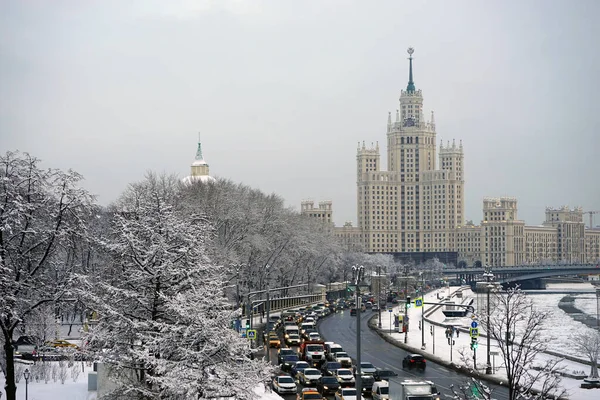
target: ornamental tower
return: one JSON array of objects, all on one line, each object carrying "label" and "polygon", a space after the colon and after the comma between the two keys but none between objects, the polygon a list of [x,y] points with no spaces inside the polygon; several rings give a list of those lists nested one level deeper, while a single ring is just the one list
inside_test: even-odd
[{"label": "ornamental tower", "polygon": [[441,169],[436,170],[436,128],[433,111],[429,121],[425,120],[422,91],[416,89],[413,73],[413,48],[408,48],[409,71],[407,88],[401,92],[394,122],[388,112],[387,131],[387,171],[380,171],[378,148],[368,149],[360,145],[357,154],[357,203],[358,223],[361,233],[364,247],[367,252],[436,252],[455,251],[454,245],[455,229],[461,225],[464,212],[463,195],[464,191],[462,146],[452,148],[440,156]]}]

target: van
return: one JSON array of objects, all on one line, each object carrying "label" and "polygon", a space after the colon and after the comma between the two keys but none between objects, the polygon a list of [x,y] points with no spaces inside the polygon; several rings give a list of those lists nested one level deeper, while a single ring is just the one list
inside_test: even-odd
[{"label": "van", "polygon": [[373,400],[388,400],[390,399],[389,392],[389,382],[384,380],[380,381],[377,381],[373,383],[372,390],[371,392]]},{"label": "van", "polygon": [[289,326],[285,326],[284,333],[284,338],[289,338],[289,335],[292,334],[300,335],[300,331],[297,325],[287,325]]}]

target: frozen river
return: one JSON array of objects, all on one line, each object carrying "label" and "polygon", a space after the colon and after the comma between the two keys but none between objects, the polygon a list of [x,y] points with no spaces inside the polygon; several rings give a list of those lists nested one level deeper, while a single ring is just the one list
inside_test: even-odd
[{"label": "frozen river", "polygon": [[[547,289],[552,291],[565,290],[564,294],[543,294],[545,291],[539,291],[540,294],[527,292],[537,309],[549,311],[549,317],[545,322],[545,328],[542,333],[549,344],[549,350],[560,352],[575,356],[582,357],[573,348],[571,339],[572,335],[588,331],[593,331],[593,329],[585,324],[576,320],[570,315],[558,307],[559,302],[567,295],[573,296],[575,300],[572,304],[584,313],[595,318],[597,310],[596,296],[594,292],[594,287],[588,283],[575,284],[571,283],[563,284],[548,284]],[[567,293],[570,289],[581,290],[586,289],[591,291],[588,293]]]}]

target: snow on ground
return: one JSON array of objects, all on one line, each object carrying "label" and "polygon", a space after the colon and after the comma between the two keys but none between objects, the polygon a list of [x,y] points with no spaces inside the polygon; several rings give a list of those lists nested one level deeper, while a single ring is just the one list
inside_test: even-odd
[{"label": "snow on ground", "polygon": [[[434,326],[434,336],[430,332],[430,324],[425,321],[425,352],[432,354],[447,362],[451,360],[455,363],[461,364],[461,352],[471,358],[473,353],[470,349],[470,338],[468,332],[460,332],[458,337],[455,336],[451,354],[451,349],[445,336],[445,328],[438,326]],[[538,299],[538,303],[544,304],[548,307],[554,304],[552,311],[560,312],[565,315],[557,317],[553,323],[557,324],[550,334],[563,339],[569,336],[564,332],[574,332],[583,325],[569,317],[557,307],[558,301],[565,295],[557,295],[556,303],[553,295],[544,295],[547,300]],[[569,390],[569,400],[588,400],[592,398],[600,398],[600,389],[583,389],[579,387],[583,381],[564,377],[561,382],[563,387]],[[422,308],[409,308],[410,329],[409,330],[407,344],[420,350],[422,342],[422,333],[418,327],[422,312]],[[440,307],[433,315],[428,317],[430,320],[441,323],[469,328],[472,318],[445,318]],[[477,357],[478,370],[484,371],[486,363],[486,338],[480,337],[478,342]],[[566,370],[575,371],[584,371],[589,374],[590,366],[565,360],[561,364]],[[436,297],[438,292],[442,295],[447,295],[448,291],[454,292],[459,287],[450,287],[427,295],[424,302],[439,302]],[[499,355],[491,359],[496,368],[496,376],[506,378],[506,374],[500,367],[501,359]],[[382,317],[382,330],[389,332],[390,328],[390,320]],[[390,335],[395,339],[403,341],[406,334],[394,332]],[[404,312],[404,304],[394,307],[393,313]],[[492,339],[491,344],[491,352],[498,351],[497,345]],[[540,356],[540,363],[547,357],[553,357],[545,354]],[[469,290],[464,292],[466,296],[474,294]],[[425,306],[426,314],[431,306]],[[564,351],[570,345],[560,349]]]},{"label": "snow on ground", "polygon": [[[92,400],[96,399],[97,391],[88,391],[88,372],[94,371],[91,366],[85,366],[85,373],[80,373],[75,383],[70,375],[63,385],[60,381],[55,382],[51,379],[47,384],[42,381],[34,382],[31,377],[28,385],[28,400]],[[258,395],[260,400],[280,400],[283,398],[276,393],[265,390],[264,386],[261,385],[253,391]],[[17,385],[17,400],[25,400],[25,381],[22,377]],[[0,399],[6,399],[6,395],[4,391],[5,380],[3,375],[0,374]],[[58,364],[58,362],[49,362],[50,365]],[[76,363],[75,366],[81,367],[81,363]]]},{"label": "snow on ground", "polygon": [[[96,391],[88,392],[87,378],[89,372],[94,370],[91,366],[85,366],[85,373],[80,373],[75,383],[70,374],[63,385],[60,381],[55,382],[51,379],[47,384],[43,380],[35,382],[31,377],[28,384],[28,400],[89,400],[96,399]],[[17,385],[17,400],[25,400],[25,381],[22,377]],[[0,375],[0,392],[2,395],[0,398],[5,399],[6,395],[4,391],[5,380],[3,375]],[[47,362],[51,365],[57,365],[59,362]],[[76,363],[75,366],[81,369],[81,363]]]}]

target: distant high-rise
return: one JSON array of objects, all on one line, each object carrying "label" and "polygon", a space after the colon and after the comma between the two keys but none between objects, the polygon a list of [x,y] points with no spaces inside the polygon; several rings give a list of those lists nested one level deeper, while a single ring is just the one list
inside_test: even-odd
[{"label": "distant high-rise", "polygon": [[381,170],[379,144],[369,147],[359,144],[357,155],[357,217],[363,248],[368,252],[446,252],[455,250],[455,233],[458,226],[462,225],[464,213],[464,157],[462,144],[448,143],[445,147],[440,143],[439,158],[439,170],[436,166],[436,128],[433,111],[429,121],[425,122],[422,91],[416,89],[413,77],[413,49],[409,47],[409,78],[406,90],[401,91],[399,108],[394,122],[389,112],[387,127],[387,170]]}]

